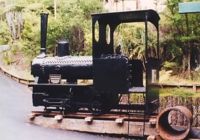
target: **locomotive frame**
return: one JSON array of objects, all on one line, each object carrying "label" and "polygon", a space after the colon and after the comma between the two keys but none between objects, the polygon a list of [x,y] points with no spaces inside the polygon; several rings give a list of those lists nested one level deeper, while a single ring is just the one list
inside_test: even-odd
[{"label": "locomotive frame", "polygon": [[[28,86],[32,87],[33,91],[32,97],[34,106],[44,106],[46,111],[58,110],[65,113],[73,111],[76,112],[81,108],[87,108],[95,115],[97,115],[118,109],[123,110],[143,110],[145,114],[152,114],[158,109],[159,103],[159,98],[158,93],[152,95],[152,91],[157,92],[158,91],[155,85],[159,78],[159,16],[154,10],[143,10],[139,11],[133,11],[109,13],[93,14],[92,17],[92,46],[93,50],[91,59],[77,56],[78,62],[70,62],[73,56],[64,56],[46,57],[46,45],[47,23],[48,14],[41,14],[41,54],[32,61],[31,72],[36,79],[35,83],[32,83]],[[145,74],[145,86],[143,86],[143,66],[141,60],[130,60],[121,54],[116,54],[114,50],[114,32],[118,25],[122,23],[130,23],[132,22],[144,22],[145,30],[145,54],[146,60],[143,62],[146,69]],[[152,23],[155,26],[157,34],[157,53],[155,57],[149,57],[148,52],[148,22]],[[144,104],[129,104],[123,105],[118,103],[122,94],[126,94],[130,95],[132,93],[142,93],[145,100]],[[93,79],[93,84],[78,84],[77,79]],[[95,34],[96,23],[99,23],[99,39],[96,41]],[[106,29],[108,25],[110,29],[110,42],[105,41],[107,32]],[[56,59],[56,63],[52,70],[50,63],[43,63],[47,61],[51,63],[50,59],[52,60]],[[61,69],[65,66],[67,69],[72,68],[70,74],[66,73]],[[67,61],[61,61],[63,57]],[[92,74],[84,74],[89,71]],[[55,84],[52,80],[56,80]],[[78,61],[80,57],[81,61]]]}]

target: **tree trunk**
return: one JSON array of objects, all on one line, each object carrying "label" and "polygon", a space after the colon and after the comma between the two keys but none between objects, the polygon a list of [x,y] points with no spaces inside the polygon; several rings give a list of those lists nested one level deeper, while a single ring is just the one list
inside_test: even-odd
[{"label": "tree trunk", "polygon": [[184,73],[187,68],[187,55],[183,54],[182,65],[182,70]]},{"label": "tree trunk", "polygon": [[191,80],[191,49],[189,41],[188,44],[188,59],[187,57],[188,61],[187,59],[188,63],[188,67],[187,72],[188,70],[189,77]]},{"label": "tree trunk", "polygon": [[[188,55],[188,70],[187,68],[188,72],[189,79],[191,79],[191,62],[190,64],[191,60],[191,45],[189,39],[187,43]],[[185,14],[186,20],[187,34],[188,38],[190,34],[189,28],[188,17],[188,16],[189,15]]]},{"label": "tree trunk", "polygon": [[22,13],[20,12],[10,11],[6,13],[6,18],[9,29],[13,40],[15,40],[21,38],[21,34],[23,27],[23,25],[24,21],[23,23]]}]

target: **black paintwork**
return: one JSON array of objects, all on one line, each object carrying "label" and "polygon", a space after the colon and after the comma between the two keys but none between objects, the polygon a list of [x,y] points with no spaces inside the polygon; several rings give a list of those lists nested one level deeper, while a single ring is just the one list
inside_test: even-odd
[{"label": "black paintwork", "polygon": [[[137,11],[117,12],[109,13],[93,14],[92,17],[92,34],[93,52],[93,56],[94,58],[99,57],[103,54],[113,54],[114,52],[114,32],[118,25],[123,24],[121,23],[140,22],[151,22],[156,28],[158,31],[159,23],[159,15],[153,10],[139,10],[141,11]],[[99,41],[95,40],[95,24],[98,23],[99,25]],[[107,25],[110,29],[110,43],[107,43],[106,38],[106,29]],[[147,32],[147,29],[145,29],[145,32]]]},{"label": "black paintwork", "polygon": [[69,44],[70,43],[65,40],[60,40],[62,41],[58,41],[57,45],[58,43],[56,50],[56,55],[60,57],[68,55],[70,55]]},{"label": "black paintwork", "polygon": [[[153,58],[149,58],[147,46],[148,46],[147,22],[151,22],[157,29],[157,49],[159,45],[159,32],[158,28],[159,16],[154,10],[144,10],[140,11],[135,11],[111,13],[93,14],[92,17],[92,42],[93,54],[91,57],[75,56],[69,56],[69,45],[66,43],[58,43],[57,56],[53,57],[46,57],[46,55],[40,55],[34,59],[31,68],[31,72],[34,77],[39,77],[35,84],[30,84],[33,88],[33,106],[45,106],[46,108],[53,107],[67,111],[76,111],[80,108],[87,108],[95,114],[103,113],[107,112],[111,109],[132,109],[144,110],[148,113],[151,113],[158,108],[158,102],[151,102],[158,99],[158,96],[154,96],[149,92],[151,88],[152,74],[153,69],[157,70],[157,77],[158,79],[159,63],[159,53]],[[145,55],[147,59],[145,63],[140,60],[127,59],[129,58],[121,54],[120,48],[114,52],[114,40],[113,35],[116,28],[119,24],[130,22],[145,22],[145,46],[146,50]],[[145,91],[146,99],[144,105],[134,104],[136,105],[119,105],[120,94],[129,94],[129,89],[133,86],[143,87],[143,80],[144,64],[146,68],[146,93]],[[46,44],[47,14],[41,14],[41,53],[46,53]],[[66,83],[50,83],[49,76],[53,74],[56,75],[60,75],[61,78],[66,80]],[[92,79],[93,83],[86,85],[81,85],[77,84],[77,79]],[[95,41],[95,24],[99,23],[99,39]],[[110,42],[107,44],[106,37],[106,29],[108,25],[110,29]]]},{"label": "black paintwork", "polygon": [[45,55],[46,51],[46,43],[47,29],[48,19],[47,21],[48,17],[48,13],[41,13],[41,28],[42,26],[41,31],[41,53],[44,53]]}]

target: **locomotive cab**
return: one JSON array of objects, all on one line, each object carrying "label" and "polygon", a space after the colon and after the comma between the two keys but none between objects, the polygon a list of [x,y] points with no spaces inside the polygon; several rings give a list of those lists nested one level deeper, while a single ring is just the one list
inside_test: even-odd
[{"label": "locomotive cab", "polygon": [[[120,94],[128,94],[142,93],[145,99],[143,109],[150,114],[154,112],[158,108],[159,100],[158,88],[156,86],[159,79],[159,23],[159,15],[153,10],[144,10],[140,11],[136,11],[118,12],[112,13],[92,14],[92,25],[93,33],[92,31],[93,53],[93,65],[95,74],[94,77],[94,87],[100,91],[107,91],[114,92]],[[114,33],[116,32],[118,26],[125,23],[137,23],[143,23],[144,27],[144,38],[143,42],[144,54],[143,52],[144,59],[131,59],[123,54],[122,54],[120,46],[114,47],[115,41],[116,41]],[[156,40],[155,45],[150,47],[149,38],[149,22],[154,28]],[[113,61],[110,59],[115,59],[116,62],[111,63],[107,64],[109,62],[103,62],[106,57],[109,59],[106,61]],[[120,61],[125,61],[122,65]],[[138,106],[136,103],[136,109]]]}]

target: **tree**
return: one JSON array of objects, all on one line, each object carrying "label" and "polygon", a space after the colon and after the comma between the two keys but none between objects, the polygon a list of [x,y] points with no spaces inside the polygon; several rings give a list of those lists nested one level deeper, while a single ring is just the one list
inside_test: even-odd
[{"label": "tree", "polygon": [[[191,69],[196,67],[197,65],[196,66],[197,59],[192,59],[191,54],[193,49],[197,50],[195,49],[199,50],[198,45],[199,47],[199,40],[198,42],[199,32],[199,28],[197,28],[197,24],[199,23],[199,14],[198,16],[193,14],[188,15],[189,23],[189,27],[190,31],[188,33],[187,31],[186,20],[184,16],[178,13],[178,3],[183,1],[181,0],[167,0],[167,6],[166,11],[163,12],[163,19],[161,24],[161,28],[162,36],[166,39],[163,39],[161,44],[165,47],[165,51],[168,49],[167,53],[165,52],[165,57],[166,57],[168,61],[175,61],[180,65],[182,65],[182,70],[183,72],[188,71],[189,73]],[[190,42],[191,45],[188,45],[188,42]],[[195,54],[198,55],[199,57],[199,54]],[[175,50],[177,51],[172,51]],[[199,59],[198,62],[199,64]]]},{"label": "tree", "polygon": [[[120,24],[116,30],[115,29],[114,40],[114,45],[115,47],[119,45],[120,45],[122,49],[122,53],[129,57],[133,59],[146,59],[145,56],[145,34],[144,23],[136,23],[130,24],[130,23],[128,24]],[[148,24],[148,55],[154,57],[155,57],[157,51],[156,47],[156,31],[155,27],[151,26],[151,24]]]},{"label": "tree", "polygon": [[[57,40],[68,39],[70,43],[72,53],[77,54],[83,52],[82,54],[86,53],[85,50],[88,51],[91,44],[89,34],[91,34],[91,18],[90,14],[94,12],[98,12],[103,10],[102,4],[100,0],[58,0],[60,1],[54,0],[41,0],[43,1],[35,0],[25,0],[27,1],[19,0],[1,0],[0,6],[3,10],[0,11],[1,17],[5,16],[6,18],[2,22],[6,22],[8,26],[7,26],[10,31],[10,36],[12,39],[11,41],[9,37],[8,38],[11,46],[17,46],[12,44],[13,41],[18,42],[22,42],[20,47],[22,51],[29,56],[34,57],[39,52],[40,40],[39,36],[40,24],[40,12],[44,11],[49,13],[49,18],[47,42],[48,53],[54,54],[53,53]],[[6,34],[3,29],[0,33]]]}]

